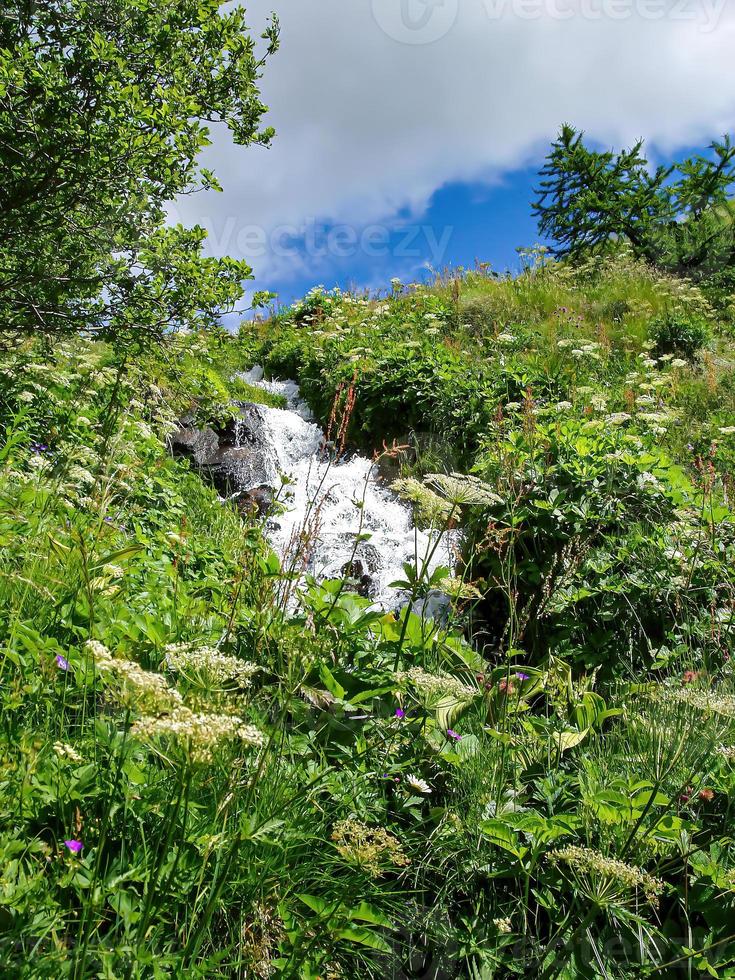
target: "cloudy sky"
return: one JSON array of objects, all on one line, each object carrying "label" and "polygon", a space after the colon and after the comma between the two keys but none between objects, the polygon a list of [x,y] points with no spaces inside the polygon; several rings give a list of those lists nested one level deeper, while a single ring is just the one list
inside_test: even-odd
[{"label": "cloudy sky", "polygon": [[652,158],[667,159],[735,128],[735,4],[730,0],[254,0],[246,5],[252,32],[259,34],[273,9],[282,23],[282,46],[267,67],[261,88],[277,133],[271,149],[235,147],[219,132],[205,162],[218,173],[225,193],[203,193],[179,202],[171,217],[208,228],[210,253],[246,257],[255,270],[257,288],[270,288],[288,301],[316,283],[380,287],[395,275],[407,281],[424,276],[427,268],[489,260],[497,267],[514,266],[516,247],[532,244],[538,236],[528,210],[536,171],[560,124],[568,120],[604,146],[619,146],[644,136]]}]

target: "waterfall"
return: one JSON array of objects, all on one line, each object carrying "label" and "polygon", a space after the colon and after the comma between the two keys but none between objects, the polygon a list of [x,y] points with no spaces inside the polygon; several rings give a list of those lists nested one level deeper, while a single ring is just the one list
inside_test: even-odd
[{"label": "waterfall", "polygon": [[[298,385],[292,381],[264,381],[262,369],[257,367],[242,375],[243,380],[286,398],[286,409],[246,405],[247,413],[237,438],[260,439],[263,459],[257,473],[242,473],[238,481],[244,491],[266,484],[279,488],[282,474],[289,482],[280,496],[287,510],[267,520],[266,533],[275,550],[288,561],[293,540],[308,523],[313,542],[304,571],[318,578],[342,578],[353,553],[357,532],[366,539],[357,544],[351,576],[364,579],[365,594],[384,607],[395,606],[398,598],[389,583],[404,578],[403,563],[422,563],[433,549],[433,536],[414,527],[411,509],[394,495],[381,479],[375,462],[359,454],[333,461],[324,451],[324,435],[299,393]],[[449,564],[448,543],[441,542],[430,562],[430,568]],[[253,413],[258,417],[259,431],[254,435]]]}]

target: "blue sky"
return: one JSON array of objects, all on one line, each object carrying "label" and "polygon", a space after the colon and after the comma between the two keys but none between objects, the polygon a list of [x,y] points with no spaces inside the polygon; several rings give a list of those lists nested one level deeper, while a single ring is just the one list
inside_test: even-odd
[{"label": "blue sky", "polygon": [[642,137],[654,161],[678,156],[735,128],[735,4],[730,0],[399,0],[251,0],[246,6],[254,36],[260,34],[274,6],[282,24],[282,49],[266,64],[260,88],[277,134],[271,148],[234,146],[224,131],[217,131],[201,162],[216,172],[225,193],[206,192],[181,199],[170,209],[170,220],[205,226],[209,234],[207,253],[248,259],[257,276],[252,288],[274,290],[286,303],[316,284],[384,288],[393,276],[409,282],[427,274],[426,265],[471,265],[477,257],[500,270],[517,266],[516,247],[534,245],[538,237],[530,208],[537,171],[562,122],[572,123],[600,147],[621,148]]},{"label": "blue sky", "polygon": [[446,266],[473,266],[476,260],[489,263],[498,271],[518,268],[517,247],[530,246],[540,240],[530,206],[537,177],[537,168],[529,167],[506,174],[502,180],[491,184],[451,182],[441,187],[431,196],[425,213],[417,216],[397,213],[392,222],[379,225],[380,233],[340,233],[341,224],[315,222],[304,237],[294,236],[285,244],[299,254],[292,275],[288,271],[272,277],[258,275],[257,259],[254,264],[257,286],[277,292],[281,303],[289,303],[300,297],[313,286],[385,290],[394,276],[405,282],[425,280]]},{"label": "blue sky", "polygon": [[[538,172],[544,161],[541,153],[533,164],[506,173],[492,182],[451,182],[441,187],[431,196],[424,215],[396,215],[394,227],[385,227],[386,235],[376,235],[372,248],[369,238],[367,252],[362,248],[360,235],[344,238],[344,255],[330,254],[329,239],[340,226],[324,222],[312,227],[307,238],[294,237],[290,242],[300,258],[293,264],[297,272],[257,281],[260,287],[278,293],[280,303],[288,304],[301,297],[316,284],[326,288],[388,290],[393,276],[404,282],[430,280],[434,272],[447,267],[473,267],[477,261],[490,264],[496,272],[518,271],[520,264],[519,249],[546,242],[539,234],[531,206],[539,180]],[[712,140],[721,138],[723,133],[713,133],[698,146],[683,146],[664,154],[651,147],[650,162],[652,166],[673,164],[693,155],[713,156],[707,149]],[[306,263],[306,271],[302,271],[301,262]],[[253,270],[258,279],[257,262]]]}]

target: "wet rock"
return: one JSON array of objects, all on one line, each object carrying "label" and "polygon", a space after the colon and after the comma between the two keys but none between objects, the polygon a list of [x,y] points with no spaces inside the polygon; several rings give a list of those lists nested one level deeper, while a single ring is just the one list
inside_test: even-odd
[{"label": "wet rock", "polygon": [[233,500],[239,512],[243,515],[265,517],[270,512],[275,496],[274,489],[266,484],[246,491],[242,491],[234,495]]},{"label": "wet rock", "polygon": [[354,592],[365,598],[373,598],[376,593],[373,577],[366,572],[363,563],[358,559],[345,563],[341,570],[342,574],[347,580],[345,586],[345,590]]},{"label": "wet rock", "polygon": [[192,460],[197,466],[204,466],[212,464],[217,460],[220,449],[220,439],[216,432],[210,428],[198,429],[187,425],[183,425],[170,436],[170,448],[175,456],[184,456]]},{"label": "wet rock", "polygon": [[[187,420],[170,436],[169,443],[172,455],[188,457],[221,495],[229,497],[239,491],[261,491],[270,487],[273,476],[273,465],[259,406],[248,403],[238,403],[240,417],[217,427],[198,428]],[[259,510],[265,504],[265,495],[259,492],[255,501]]]},{"label": "wet rock", "polygon": [[452,607],[450,597],[444,593],[438,590],[431,590],[425,597],[414,601],[411,605],[411,611],[423,619],[432,619],[436,624],[440,626],[444,625],[448,622]]}]

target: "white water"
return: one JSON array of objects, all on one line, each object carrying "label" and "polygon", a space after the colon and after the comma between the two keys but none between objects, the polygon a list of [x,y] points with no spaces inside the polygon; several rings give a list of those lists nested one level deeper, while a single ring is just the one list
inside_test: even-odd
[{"label": "white water", "polygon": [[[343,461],[332,462],[323,451],[324,437],[322,430],[314,423],[307,405],[300,399],[298,386],[292,381],[264,381],[262,369],[255,367],[242,378],[272,393],[286,396],[288,408],[284,410],[259,406],[258,411],[263,421],[264,439],[269,452],[265,461],[267,482],[277,489],[281,473],[292,481],[280,497],[289,509],[268,522],[267,531],[269,539],[288,567],[294,540],[307,523],[315,539],[305,571],[319,578],[342,578],[344,567],[352,557],[356,534],[369,535],[369,540],[359,543],[355,556],[372,580],[371,595],[383,608],[395,605],[398,597],[389,583],[404,578],[403,562],[423,563],[433,548],[431,536],[413,526],[411,509],[395,496],[381,480],[377,468],[370,459],[356,454]],[[430,562],[430,568],[450,564],[448,544],[441,542]],[[357,504],[365,499],[362,514]]]}]

